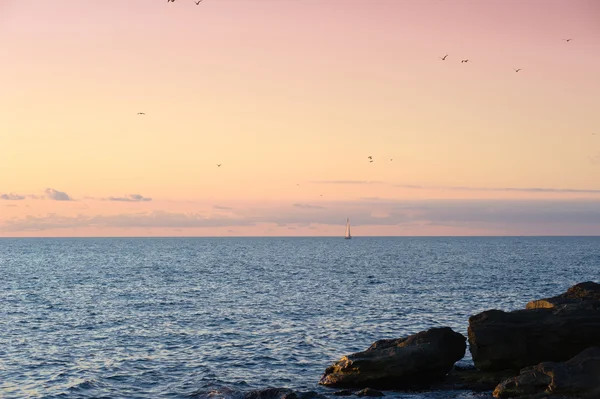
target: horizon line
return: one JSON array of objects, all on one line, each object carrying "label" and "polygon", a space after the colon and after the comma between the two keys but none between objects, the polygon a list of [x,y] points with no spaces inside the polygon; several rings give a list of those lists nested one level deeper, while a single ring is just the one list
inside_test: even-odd
[{"label": "horizon line", "polygon": [[[163,239],[182,238],[187,239],[191,238],[210,239],[217,238],[221,239],[230,238],[337,238],[344,239],[344,235],[319,235],[311,236],[307,235],[287,236],[275,236],[263,235],[259,236],[243,235],[238,236],[234,235],[228,236],[0,236],[0,240],[5,239],[113,239],[117,238],[134,239]],[[547,234],[543,235],[535,234],[515,234],[513,235],[374,235],[352,236],[352,239],[357,238],[511,238],[526,237],[530,238],[559,237],[589,237],[600,238],[600,234]]]}]

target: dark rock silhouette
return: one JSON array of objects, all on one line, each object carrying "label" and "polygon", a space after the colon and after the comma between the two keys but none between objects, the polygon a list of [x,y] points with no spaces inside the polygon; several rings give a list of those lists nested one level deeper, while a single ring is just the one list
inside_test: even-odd
[{"label": "dark rock silhouette", "polygon": [[509,378],[516,376],[518,372],[513,370],[493,371],[481,371],[472,366],[456,366],[449,372],[444,381],[431,387],[434,390],[470,390],[476,392],[491,391],[501,382]]},{"label": "dark rock silhouette", "polygon": [[328,399],[324,396],[312,391],[306,392],[300,392],[294,391],[290,389],[284,388],[267,388],[265,389],[257,390],[248,392],[244,395],[243,399]]},{"label": "dark rock silhouette", "polygon": [[[468,332],[471,353],[476,367],[485,371],[496,371],[508,369],[517,370],[546,361],[566,361],[590,346],[600,346],[600,301],[595,300],[595,283],[582,283],[569,289],[559,300],[545,300],[549,303],[555,302],[556,306],[506,312],[498,310],[490,310],[470,317]],[[576,301],[563,304],[557,304],[563,300]]]},{"label": "dark rock silhouette", "polygon": [[571,359],[563,363],[547,362],[521,370],[520,375],[507,380],[498,385],[493,393],[494,397],[501,398],[536,398],[547,397],[554,398],[559,396],[586,399],[600,399],[600,347],[594,347],[587,349]]},{"label": "dark rock silhouette", "polygon": [[345,388],[349,387],[387,389],[401,389],[427,387],[433,383],[441,381],[452,368],[455,362],[459,360],[464,356],[466,349],[466,338],[460,334],[447,327],[429,329],[428,330],[403,338],[376,341],[365,351],[345,356],[331,366],[327,368],[319,383],[328,386]]}]

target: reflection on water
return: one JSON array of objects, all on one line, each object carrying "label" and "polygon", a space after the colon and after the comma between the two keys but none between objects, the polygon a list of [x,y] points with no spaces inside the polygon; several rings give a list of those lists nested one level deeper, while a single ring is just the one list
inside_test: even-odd
[{"label": "reflection on water", "polygon": [[[508,309],[522,308],[531,299],[558,294],[577,282],[597,279],[597,266],[600,262],[600,238],[363,238],[348,240],[334,238],[180,239],[1,239],[0,249],[0,392],[10,398],[142,398],[231,397],[242,391],[270,386],[330,392],[316,383],[327,365],[342,355],[366,349],[374,340],[406,335],[435,326],[449,326],[465,334],[469,315],[491,308]],[[473,393],[434,393],[395,394],[401,398],[471,398]]]}]

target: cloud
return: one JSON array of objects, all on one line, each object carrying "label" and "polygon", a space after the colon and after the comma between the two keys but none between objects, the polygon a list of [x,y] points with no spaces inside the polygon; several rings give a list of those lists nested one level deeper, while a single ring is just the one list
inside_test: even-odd
[{"label": "cloud", "polygon": [[213,207],[214,209],[225,210],[233,210],[233,208],[225,206],[214,205]]},{"label": "cloud", "polygon": [[132,194],[122,197],[112,197],[112,196],[107,198],[108,201],[127,202],[145,202],[152,201],[152,198],[144,197],[142,195],[136,194]]},{"label": "cloud", "polygon": [[534,200],[431,200],[405,205],[397,209],[414,214],[416,219],[436,224],[449,225],[477,224],[481,226],[534,225],[540,226],[552,224],[570,224],[587,225],[600,223],[600,201],[582,200],[563,201],[553,200],[538,201]]},{"label": "cloud", "polygon": [[322,180],[320,181],[312,181],[312,183],[319,184],[330,184],[351,185],[360,185],[377,184],[381,184],[384,182],[378,181],[373,181],[351,180]]},{"label": "cloud", "polygon": [[50,188],[45,189],[46,197],[52,200],[57,201],[70,201],[74,200],[66,193]]},{"label": "cloud", "polygon": [[241,210],[234,216],[156,211],[124,214],[83,216],[63,216],[55,214],[7,219],[0,226],[0,231],[21,232],[71,228],[153,228],[182,229],[224,227],[233,229],[237,227],[265,225],[306,227],[310,228],[319,225],[343,225],[349,216],[353,226],[397,226],[404,234],[412,228],[426,225],[492,231],[497,231],[503,234],[507,231],[528,234],[600,234],[600,201],[588,200],[381,200],[377,201],[330,202],[326,212],[302,212],[303,207],[277,206]]},{"label": "cloud", "polygon": [[414,189],[437,189],[463,191],[481,191],[504,192],[521,192],[544,193],[579,193],[600,194],[600,189],[579,189],[557,188],[551,188],[529,187],[524,188],[506,187],[499,188],[481,187],[453,186],[427,186],[415,185],[397,184],[395,187]]},{"label": "cloud", "polygon": [[64,216],[53,213],[42,216],[36,216],[30,215],[20,219],[9,219],[4,224],[3,229],[9,231],[40,231],[52,229],[92,227],[151,228],[183,228],[206,227],[249,226],[256,224],[251,220],[233,219],[221,217],[208,217],[195,213],[176,213],[160,211],[152,212],[127,214],[86,216],[82,215],[74,216]]},{"label": "cloud", "polygon": [[0,200],[6,200],[13,201],[24,200],[25,198],[25,196],[12,193],[9,193],[5,194],[1,194],[0,196]]},{"label": "cloud", "polygon": [[294,207],[304,209],[326,209],[326,208],[322,206],[316,205],[304,204],[296,203],[292,205]]}]

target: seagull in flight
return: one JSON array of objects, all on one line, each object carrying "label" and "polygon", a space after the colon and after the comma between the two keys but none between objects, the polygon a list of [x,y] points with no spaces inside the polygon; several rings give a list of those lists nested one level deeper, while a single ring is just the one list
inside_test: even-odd
[{"label": "seagull in flight", "polygon": [[195,4],[197,5],[201,4],[199,3],[203,1],[201,0],[197,1],[195,1]]},{"label": "seagull in flight", "polygon": [[217,164],[217,167],[221,167],[222,164]]},{"label": "seagull in flight", "polygon": [[521,69],[520,67],[519,69],[515,69],[514,68],[515,72],[519,72]]},{"label": "seagull in flight", "polygon": [[463,59],[465,60],[461,60],[461,63],[466,63],[470,60],[467,59]]},{"label": "seagull in flight", "polygon": [[372,156],[368,156],[367,158],[372,160]]},{"label": "seagull in flight", "polygon": [[145,113],[143,112],[138,112],[137,115],[145,115]]},{"label": "seagull in flight", "polygon": [[442,60],[446,60],[446,59],[448,55],[447,53],[444,57],[438,57]]},{"label": "seagull in flight", "polygon": [[568,39],[561,39],[567,42],[572,41],[570,40],[574,40],[572,38]]}]

